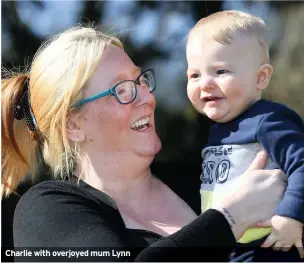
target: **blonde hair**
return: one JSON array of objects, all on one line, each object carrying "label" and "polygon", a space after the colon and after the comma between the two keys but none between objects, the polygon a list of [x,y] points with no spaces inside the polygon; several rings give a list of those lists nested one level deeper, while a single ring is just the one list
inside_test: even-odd
[{"label": "blonde hair", "polygon": [[255,37],[257,40],[262,50],[264,57],[265,63],[269,63],[269,48],[267,40],[270,32],[265,23],[261,18],[244,12],[233,10],[223,11],[212,14],[199,20],[196,24],[191,30],[188,36],[187,45],[192,37],[200,36],[204,38],[209,38],[213,39],[218,42],[225,45],[232,44],[235,37],[237,33]]},{"label": "blonde hair", "polygon": [[[40,149],[45,163],[49,165],[55,178],[59,177],[63,178],[70,174],[75,168],[77,152],[76,148],[71,146],[66,133],[66,121],[71,111],[71,105],[82,98],[82,90],[93,73],[99,62],[104,49],[112,44],[123,49],[123,44],[115,37],[104,34],[91,27],[77,26],[53,37],[45,42],[38,50],[34,58],[29,71],[23,74],[17,73],[11,73],[2,80],[1,116],[2,132],[2,195],[7,196],[15,190],[25,177],[27,170],[35,175],[37,171],[37,149]],[[18,101],[24,92],[25,82],[29,80],[28,88],[30,96],[29,104],[37,123],[38,129],[32,132],[28,128],[25,119],[20,120],[14,119],[14,112]]]}]

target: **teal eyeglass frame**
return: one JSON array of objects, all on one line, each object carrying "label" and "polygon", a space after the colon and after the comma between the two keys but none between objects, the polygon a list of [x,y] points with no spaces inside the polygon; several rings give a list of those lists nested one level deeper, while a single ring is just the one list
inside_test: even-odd
[{"label": "teal eyeglass frame", "polygon": [[[114,85],[114,86],[107,90],[97,94],[85,99],[79,101],[73,104],[72,107],[74,109],[79,107],[87,103],[103,97],[111,95],[115,96],[116,100],[121,104],[128,104],[135,100],[135,99],[137,95],[137,89],[136,85],[140,85],[140,81],[139,80],[141,76],[147,72],[151,72],[154,80],[154,86],[151,91],[149,86],[150,93],[152,93],[155,89],[156,87],[155,74],[153,69],[147,69],[140,74],[136,80],[125,80],[118,83]],[[116,87],[122,83],[127,82],[131,82],[135,83],[135,93],[134,97],[131,101],[127,102],[121,102],[116,92]]]}]

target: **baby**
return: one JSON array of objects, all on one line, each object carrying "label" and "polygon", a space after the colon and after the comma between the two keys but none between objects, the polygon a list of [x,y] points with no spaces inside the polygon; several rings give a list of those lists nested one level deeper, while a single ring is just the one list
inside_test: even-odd
[{"label": "baby", "polygon": [[269,52],[266,39],[269,32],[263,20],[255,16],[240,11],[222,11],[201,19],[189,33],[187,45],[188,77],[187,92],[188,96],[195,109],[216,122],[210,129],[209,141],[202,152],[203,161],[201,179],[201,192],[202,212],[211,207],[221,198],[225,198],[225,189],[229,188],[234,182],[234,178],[240,175],[246,170],[261,147],[268,153],[269,159],[266,169],[281,169],[288,175],[288,186],[284,196],[270,220],[257,223],[256,227],[245,232],[239,242],[247,244],[265,237],[262,247],[269,247],[273,245],[275,250],[287,251],[293,246],[297,247],[300,257],[304,257],[302,238],[304,218],[304,123],[300,116],[284,105],[261,99],[262,91],[267,88],[274,68],[269,63]]}]

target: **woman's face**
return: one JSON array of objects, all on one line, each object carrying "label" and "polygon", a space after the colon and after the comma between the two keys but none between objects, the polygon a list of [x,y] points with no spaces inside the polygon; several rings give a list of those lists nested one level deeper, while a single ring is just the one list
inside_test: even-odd
[{"label": "woman's face", "polygon": [[[154,115],[155,105],[155,99],[153,94],[149,92],[148,88],[137,85],[137,96],[135,100],[128,104],[121,104],[111,95],[97,99],[82,106],[80,117],[80,126],[85,135],[85,140],[81,146],[86,148],[87,151],[102,155],[115,155],[131,157],[135,155],[149,157],[154,157],[159,151],[161,147],[161,143],[155,131]],[[121,49],[112,45],[108,48],[106,48],[96,69],[89,81],[87,86],[84,90],[84,99],[97,94],[110,88],[119,82],[125,80],[135,80],[139,76],[141,72],[140,68],[136,67],[127,54]],[[141,121],[147,121],[148,118],[148,125],[139,131],[138,126]]]}]

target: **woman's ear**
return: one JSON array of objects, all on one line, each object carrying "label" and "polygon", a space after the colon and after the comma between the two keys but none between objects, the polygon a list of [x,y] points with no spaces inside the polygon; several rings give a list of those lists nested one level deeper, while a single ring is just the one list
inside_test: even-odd
[{"label": "woman's ear", "polygon": [[269,64],[263,64],[260,68],[258,73],[257,86],[257,90],[261,91],[267,88],[269,84],[273,71],[273,67]]},{"label": "woman's ear", "polygon": [[79,126],[77,122],[76,116],[72,116],[74,117],[69,117],[67,120],[66,127],[67,135],[68,139],[74,142],[78,142],[77,143],[85,141],[85,135],[84,133]]}]

